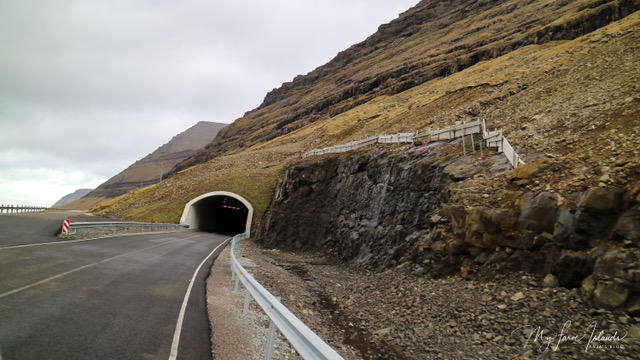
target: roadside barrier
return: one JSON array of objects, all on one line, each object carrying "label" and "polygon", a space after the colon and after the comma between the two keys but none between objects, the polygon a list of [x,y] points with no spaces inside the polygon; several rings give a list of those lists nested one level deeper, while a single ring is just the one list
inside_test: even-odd
[{"label": "roadside barrier", "polygon": [[441,141],[449,141],[458,138],[462,138],[463,150],[462,154],[467,155],[467,146],[465,140],[469,136],[471,153],[476,152],[475,135],[480,134],[481,138],[477,141],[481,154],[484,148],[495,148],[507,158],[511,165],[515,168],[524,163],[503,134],[501,130],[487,131],[485,119],[461,124],[434,130],[429,129],[427,133],[420,135],[412,133],[402,133],[390,135],[377,135],[361,140],[353,141],[346,144],[338,145],[320,149],[314,149],[307,152],[302,155],[303,158],[331,153],[340,153],[354,150],[369,145],[377,143],[392,144],[409,143],[413,144],[418,143]]},{"label": "roadside barrier", "polygon": [[[81,236],[83,238],[88,235],[99,236],[113,235],[126,233],[168,231],[173,231],[188,228],[189,225],[178,224],[156,223],[128,222],[69,222],[69,220],[64,220],[63,223],[61,235],[63,237],[77,235]],[[65,226],[67,230],[65,233]]]},{"label": "roadside barrier", "polygon": [[245,233],[234,236],[231,247],[231,269],[235,284],[234,291],[238,291],[239,282],[245,287],[246,291],[243,313],[247,313],[251,297],[255,300],[271,320],[265,356],[265,360],[271,359],[275,338],[276,329],[282,333],[304,359],[343,359],[339,354],[309,328],[261,285],[242,267],[235,256],[235,246],[237,242],[245,238]]},{"label": "roadside barrier", "polygon": [[65,220],[63,221],[62,230],[62,234],[68,234],[69,230],[70,222],[70,220]]},{"label": "roadside barrier", "polygon": [[35,206],[15,205],[0,205],[0,214],[3,213],[16,213],[33,212],[37,212],[49,210],[51,208],[40,206]]}]

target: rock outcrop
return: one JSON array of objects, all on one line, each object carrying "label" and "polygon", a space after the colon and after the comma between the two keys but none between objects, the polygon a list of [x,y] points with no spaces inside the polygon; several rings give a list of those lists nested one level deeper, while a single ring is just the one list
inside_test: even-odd
[{"label": "rock outcrop", "polygon": [[570,288],[580,288],[585,299],[595,307],[626,310],[635,315],[640,314],[640,251],[638,244],[640,185],[623,188],[593,187],[583,191],[531,191],[522,186],[535,177],[553,173],[563,163],[542,158],[525,167],[510,172],[501,155],[486,159],[478,157],[461,157],[459,153],[409,147],[398,150],[363,151],[341,156],[326,156],[314,162],[306,161],[286,169],[263,231],[262,241],[268,247],[294,250],[323,252],[346,264],[379,268],[408,267],[415,273],[436,277],[458,274],[469,279],[492,276],[497,273],[520,271],[554,275],[549,281]]}]

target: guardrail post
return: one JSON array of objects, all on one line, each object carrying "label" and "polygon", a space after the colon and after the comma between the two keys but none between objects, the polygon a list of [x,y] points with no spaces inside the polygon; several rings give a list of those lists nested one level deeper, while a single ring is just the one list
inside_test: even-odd
[{"label": "guardrail post", "polygon": [[265,360],[270,360],[272,356],[275,341],[275,337],[276,327],[272,320],[270,322],[268,338],[266,346]]},{"label": "guardrail post", "polygon": [[[269,329],[268,338],[266,346],[265,360],[270,360],[272,356],[275,342],[275,337],[277,328],[273,321],[274,320],[270,320],[270,324]],[[276,298],[279,302],[281,299],[280,297],[276,297]]]},{"label": "guardrail post", "polygon": [[236,275],[235,282],[234,290],[232,291],[236,292],[238,291],[239,285],[239,280],[240,280],[238,275]]},{"label": "guardrail post", "polygon": [[245,300],[243,310],[243,315],[246,315],[249,309],[250,302],[251,296],[249,291],[247,290],[246,289]]}]

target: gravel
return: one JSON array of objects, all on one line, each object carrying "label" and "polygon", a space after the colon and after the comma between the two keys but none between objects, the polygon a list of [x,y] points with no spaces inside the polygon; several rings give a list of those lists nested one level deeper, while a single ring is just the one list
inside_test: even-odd
[{"label": "gravel", "polygon": [[[213,358],[223,360],[249,360],[253,359],[260,360],[264,359],[269,327],[269,319],[253,301],[247,314],[243,314],[243,306],[245,293],[241,286],[238,292],[233,291],[235,283],[231,276],[229,255],[229,247],[227,247],[216,260],[207,279],[207,303],[212,336],[211,338]],[[272,359],[301,359],[295,353],[295,349],[279,334],[276,338]],[[242,265],[248,269],[255,266],[249,259],[242,259]]]},{"label": "gravel", "polygon": [[[562,359],[635,359],[640,349],[640,318],[598,309],[589,309],[584,306],[577,290],[553,287],[554,282],[537,275],[522,273],[503,275],[497,274],[483,281],[469,281],[457,276],[437,280],[411,274],[410,264],[384,271],[348,268],[334,263],[320,254],[298,254],[274,250],[266,250],[250,239],[239,243],[238,252],[239,258],[248,271],[304,322],[346,359],[450,359],[471,358],[494,359],[528,359],[539,358]],[[242,316],[243,292],[233,293],[227,252],[217,260],[208,283],[208,295],[211,315],[227,312],[226,317],[212,319],[214,354],[217,359],[250,359],[263,357],[268,321],[254,303],[250,316]],[[272,359],[293,359],[298,357],[284,340]],[[252,355],[229,356],[246,347],[252,349]],[[225,304],[227,310],[221,311],[220,302]],[[213,292],[213,283],[219,283]],[[230,352],[221,352],[226,347]]]}]

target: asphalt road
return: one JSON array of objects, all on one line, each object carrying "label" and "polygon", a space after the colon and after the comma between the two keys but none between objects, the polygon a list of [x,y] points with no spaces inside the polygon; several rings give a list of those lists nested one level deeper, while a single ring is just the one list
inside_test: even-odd
[{"label": "asphalt road", "polygon": [[204,285],[213,261],[224,247],[227,236],[189,231],[144,235],[126,236],[74,242],[62,241],[52,235],[60,226],[63,219],[75,214],[45,214],[0,215],[0,348],[2,360],[33,359],[211,359],[210,336]]}]

